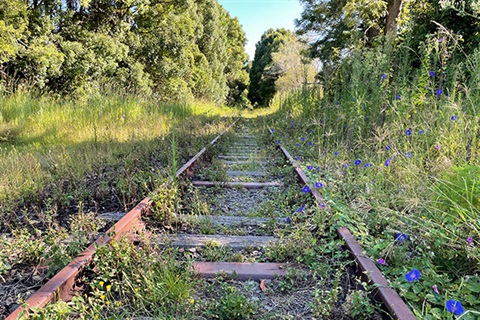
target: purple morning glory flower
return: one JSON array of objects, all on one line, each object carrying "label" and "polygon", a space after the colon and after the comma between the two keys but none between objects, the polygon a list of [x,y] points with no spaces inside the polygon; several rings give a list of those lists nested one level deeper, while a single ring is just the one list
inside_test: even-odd
[{"label": "purple morning glory flower", "polygon": [[379,258],[377,261],[379,264],[384,265],[385,265],[385,260],[383,258]]},{"label": "purple morning glory flower", "polygon": [[430,77],[434,77],[435,76],[435,72],[433,71],[429,71],[429,75]]},{"label": "purple morning glory flower", "polygon": [[285,220],[288,225],[289,223],[290,225],[291,221],[290,217],[287,217],[286,220]]},{"label": "purple morning glory flower", "polygon": [[472,237],[468,237],[467,240],[467,244],[469,244],[469,245],[473,242],[473,238]]},{"label": "purple morning glory flower", "polygon": [[322,188],[323,186],[324,185],[320,182],[316,182],[315,185],[316,188]]},{"label": "purple morning glory flower", "polygon": [[437,285],[433,285],[432,287],[433,291],[437,294],[439,294],[439,293]]},{"label": "purple morning glory flower", "polygon": [[438,39],[438,42],[441,43],[444,41],[444,37],[442,37]]},{"label": "purple morning glory flower", "polygon": [[399,94],[398,93],[395,97],[396,100],[400,100],[401,99],[401,95]]},{"label": "purple morning glory flower", "polygon": [[400,243],[406,241],[407,239],[407,235],[403,233],[396,233],[395,236],[395,240]]},{"label": "purple morning glory flower", "polygon": [[337,151],[333,154],[336,156],[340,155],[339,154],[339,152]]},{"label": "purple morning glory flower", "polygon": [[359,159],[358,159],[353,163],[358,166],[359,165],[361,164],[361,160]]},{"label": "purple morning glory flower", "polygon": [[302,192],[306,193],[310,192],[310,187],[308,186],[304,186],[302,190]]},{"label": "purple morning glory flower", "polygon": [[307,167],[308,170],[312,170],[313,168],[314,167],[310,165],[308,166]]},{"label": "purple morning glory flower", "polygon": [[417,281],[419,280],[421,275],[420,271],[414,268],[412,268],[410,272],[406,274],[405,273],[405,277],[408,282]]},{"label": "purple morning glory flower", "polygon": [[344,168],[348,168],[349,166],[349,164],[347,163],[343,165]]},{"label": "purple morning glory flower", "polygon": [[305,209],[305,205],[302,206],[295,211],[297,212],[301,212]]},{"label": "purple morning glory flower", "polygon": [[407,129],[405,132],[406,135],[409,136],[413,133],[412,132],[411,129]]},{"label": "purple morning glory flower", "polygon": [[438,95],[442,95],[443,91],[443,90],[439,88],[440,89],[436,89],[434,92],[434,94],[440,96]]},{"label": "purple morning glory flower", "polygon": [[389,145],[388,144],[385,148],[387,151],[391,149],[391,146]]},{"label": "purple morning glory flower", "polygon": [[446,307],[447,311],[451,313],[455,313],[456,315],[460,315],[464,313],[465,312],[461,302],[454,300],[447,300],[445,307]]},{"label": "purple morning glory flower", "polygon": [[456,121],[457,120],[457,116],[456,115],[452,115],[450,119],[452,121]]}]

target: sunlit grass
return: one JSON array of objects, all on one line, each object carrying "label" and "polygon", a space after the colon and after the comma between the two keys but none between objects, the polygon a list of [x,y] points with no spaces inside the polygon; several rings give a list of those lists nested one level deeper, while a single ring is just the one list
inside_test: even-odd
[{"label": "sunlit grass", "polygon": [[[138,158],[156,157],[158,166],[155,170],[168,166],[171,144],[168,137],[174,129],[185,136],[180,124],[191,125],[189,134],[203,136],[216,133],[220,126],[213,123],[203,126],[200,122],[208,122],[223,116],[229,117],[239,113],[235,110],[206,103],[197,103],[189,105],[176,103],[160,104],[150,99],[110,95],[92,97],[78,101],[62,100],[47,96],[37,97],[27,92],[18,92],[17,94],[0,98],[0,198],[0,206],[6,213],[33,202],[41,206],[50,202],[57,203],[58,199],[48,199],[58,197],[76,197],[87,185],[78,182],[95,172],[99,174],[107,168],[125,166],[125,171],[134,170],[135,162],[144,161]],[[43,189],[52,184],[56,184],[57,195],[50,195]],[[63,190],[62,183],[74,184],[71,188],[77,191]],[[124,184],[128,184],[128,179],[133,179],[133,174],[123,178]],[[199,148],[194,140],[190,147]],[[185,153],[180,153],[177,157],[183,157]],[[180,141],[185,137],[177,137]]]}]

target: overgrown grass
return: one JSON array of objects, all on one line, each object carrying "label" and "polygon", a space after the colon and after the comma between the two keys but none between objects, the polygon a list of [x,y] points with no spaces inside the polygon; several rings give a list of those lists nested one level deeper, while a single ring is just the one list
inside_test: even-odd
[{"label": "overgrown grass", "polygon": [[[277,97],[274,103],[280,112],[265,121],[266,125],[274,130],[275,139],[286,146],[299,161],[313,182],[321,183],[320,190],[332,211],[329,219],[336,227],[346,225],[352,230],[374,261],[381,258],[387,262],[379,266],[421,319],[451,318],[452,314],[446,310],[446,300],[460,300],[466,311],[461,319],[474,319],[480,312],[479,300],[475,297],[480,291],[480,238],[479,175],[480,155],[479,78],[480,52],[466,57],[455,51],[455,39],[442,34],[427,40],[420,52],[421,67],[414,69],[403,63],[402,50],[388,51],[377,49],[351,55],[335,72],[331,80],[320,89],[300,91]],[[408,282],[404,275],[413,268],[420,270],[421,278],[416,282]],[[407,240],[401,242],[397,240],[398,234],[406,234]]]},{"label": "overgrown grass", "polygon": [[[147,193],[158,175],[165,175],[159,170],[176,163],[204,141],[201,137],[218,132],[216,124],[203,125],[219,119],[219,114],[233,114],[234,111],[205,104],[188,105],[174,104],[157,105],[154,101],[128,97],[114,96],[94,97],[81,101],[65,101],[47,97],[36,97],[26,92],[2,98],[0,116],[0,201],[2,224],[9,225],[15,212],[20,208],[32,206],[62,210],[86,200],[90,208],[106,206],[106,194],[115,193],[117,209],[126,209]],[[198,135],[200,139],[185,140],[183,135],[194,127],[196,131],[188,135]],[[172,128],[177,131],[176,142],[172,144]],[[175,148],[186,153],[175,155]],[[180,121],[187,127],[179,126]]]},{"label": "overgrown grass", "polygon": [[[97,237],[97,233],[106,224],[96,219],[96,213],[128,210],[171,177],[178,168],[228,126],[238,111],[206,103],[197,103],[192,105],[176,104],[159,104],[152,100],[118,95],[95,96],[81,101],[62,100],[51,96],[37,96],[29,92],[19,92],[13,95],[0,97],[0,233],[0,283],[18,283],[5,293],[9,298],[2,303],[12,304],[18,297],[25,297],[27,292],[13,289],[31,286],[33,277],[35,285],[41,285],[53,274],[64,266]],[[44,272],[43,266],[47,266],[49,270]]]}]

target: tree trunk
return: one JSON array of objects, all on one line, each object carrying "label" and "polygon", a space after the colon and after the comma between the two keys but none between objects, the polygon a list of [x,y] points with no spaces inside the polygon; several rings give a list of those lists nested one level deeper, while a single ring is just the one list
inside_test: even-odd
[{"label": "tree trunk", "polygon": [[388,0],[387,10],[388,10],[384,32],[384,36],[396,30],[396,20],[398,17],[400,13],[402,5],[402,0]]}]

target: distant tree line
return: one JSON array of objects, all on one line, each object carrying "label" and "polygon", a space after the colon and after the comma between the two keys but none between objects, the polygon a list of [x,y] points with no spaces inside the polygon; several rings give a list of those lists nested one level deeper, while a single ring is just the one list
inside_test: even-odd
[{"label": "distant tree line", "polygon": [[131,92],[147,94],[166,100],[195,98],[233,105],[246,103],[249,78],[245,67],[248,57],[244,49],[246,38],[239,21],[232,16],[215,0],[3,0],[0,3],[0,87],[13,89],[19,85],[34,87],[46,92],[80,95],[105,88],[117,88]]}]

